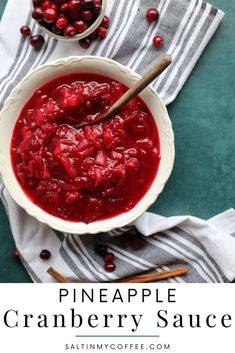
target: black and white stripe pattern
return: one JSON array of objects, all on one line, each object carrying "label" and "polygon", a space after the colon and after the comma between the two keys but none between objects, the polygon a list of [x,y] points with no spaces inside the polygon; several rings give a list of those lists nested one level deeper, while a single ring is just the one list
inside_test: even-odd
[{"label": "black and white stripe pattern", "polygon": [[[83,235],[64,234],[53,230],[38,222],[27,214],[15,204],[3,186],[1,186],[1,198],[9,212],[9,218],[12,231],[23,262],[32,279],[36,282],[50,282],[51,278],[46,273],[47,267],[52,266],[58,269],[73,282],[78,278],[82,281],[89,281],[96,282],[109,281],[152,269],[162,270],[184,265],[188,266],[190,272],[185,276],[167,280],[167,282],[174,283],[190,282],[195,283],[206,282],[211,283],[228,282],[235,278],[235,261],[234,257],[235,247],[235,238],[231,236],[235,230],[235,210],[230,210],[206,222],[192,217],[176,217],[166,218],[146,213],[133,225],[121,228],[108,233],[103,233],[95,236],[87,234]],[[103,269],[104,261],[95,251],[97,242],[108,246],[109,250],[115,254],[115,263],[117,267],[115,273],[108,273]],[[143,245],[139,250],[135,250],[130,246],[123,247],[123,237],[135,233],[140,234],[141,231],[143,241]],[[54,255],[47,263],[41,262],[37,255],[41,250],[42,244]]]},{"label": "black and white stripe pattern", "polygon": [[[226,245],[221,251],[221,257],[219,261],[213,255],[213,242],[208,234],[208,244],[200,240],[200,234],[189,231],[176,222],[172,227],[169,219],[169,225],[158,231],[148,233],[139,223],[146,224],[140,220],[134,225],[115,230],[107,234],[101,234],[95,237],[90,235],[76,236],[72,234],[64,234],[50,229],[29,216],[13,202],[3,185],[1,185],[0,196],[9,218],[12,231],[23,262],[33,281],[38,282],[48,282],[52,280],[46,273],[47,267],[52,266],[58,269],[65,275],[74,280],[78,277],[82,280],[97,281],[111,281],[118,278],[155,268],[160,271],[182,264],[188,265],[190,270],[186,276],[168,280],[168,282],[225,282],[231,280],[233,275],[223,263],[223,257],[228,251]],[[96,42],[86,51],[78,47],[77,43],[62,43],[46,36],[46,44],[40,52],[34,52],[27,41],[20,37],[17,44],[12,42],[11,35],[9,41],[4,41],[0,34],[0,50],[10,57],[6,67],[3,62],[0,68],[0,104],[2,105],[12,89],[28,71],[33,69],[39,65],[64,56],[88,54],[106,56],[114,59],[140,73],[144,72],[158,57],[167,52],[173,56],[173,65],[152,84],[159,93],[166,104],[170,103],[178,94],[206,45],[217,28],[223,16],[222,12],[199,0],[119,0],[109,0],[107,12],[111,19],[111,26],[107,38],[100,42]],[[106,273],[103,267],[103,260],[94,251],[97,239],[108,246],[115,255],[117,270],[113,273]],[[139,230],[143,234],[148,236],[144,237],[144,246],[139,250],[134,250],[130,247],[123,248],[121,241],[123,233]],[[35,34],[41,32],[29,16],[29,0],[21,0],[22,4],[24,22],[30,26]],[[151,7],[157,7],[160,13],[160,17],[158,23],[149,23],[145,18],[146,10]],[[35,255],[39,253],[42,243],[53,255],[51,260],[46,264],[42,264]],[[165,42],[164,48],[156,49],[152,44],[152,39],[155,34],[163,35]],[[9,17],[14,0],[8,0],[6,13]],[[229,238],[229,248],[235,247]],[[231,228],[230,235],[235,229],[235,224]],[[14,56],[10,55],[14,46]],[[4,33],[1,26],[0,33]]]}]

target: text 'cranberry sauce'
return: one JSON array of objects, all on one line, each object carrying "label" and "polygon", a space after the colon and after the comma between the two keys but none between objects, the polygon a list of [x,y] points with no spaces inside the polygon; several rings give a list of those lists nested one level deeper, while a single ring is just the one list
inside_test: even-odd
[{"label": "text 'cranberry sauce'", "polygon": [[82,128],[75,128],[79,122],[93,119],[110,107],[127,89],[124,85],[110,78],[99,75],[82,73],[63,76],[48,83],[35,92],[23,108],[14,128],[11,146],[11,157],[15,174],[23,190],[32,201],[41,208],[54,216],[70,221],[80,221],[88,223],[93,221],[112,217],[132,209],[145,194],[150,187],[156,175],[160,160],[160,151],[158,131],[152,115],[141,98],[137,97],[125,105],[117,115],[103,123]]}]

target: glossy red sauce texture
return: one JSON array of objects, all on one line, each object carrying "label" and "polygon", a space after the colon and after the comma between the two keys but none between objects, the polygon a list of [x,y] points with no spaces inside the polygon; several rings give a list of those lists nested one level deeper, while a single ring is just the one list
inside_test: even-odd
[{"label": "glossy red sauce texture", "polygon": [[85,120],[91,120],[98,116],[116,101],[127,89],[124,85],[110,78],[99,75],[82,73],[61,77],[48,83],[35,92],[24,107],[15,125],[11,145],[11,158],[15,174],[23,190],[33,202],[48,213],[65,220],[88,223],[97,220],[109,218],[130,210],[138,203],[150,187],[156,175],[160,160],[160,148],[158,131],[152,115],[141,98],[137,97],[124,106],[117,115],[103,123],[82,128],[76,128],[76,124]]}]

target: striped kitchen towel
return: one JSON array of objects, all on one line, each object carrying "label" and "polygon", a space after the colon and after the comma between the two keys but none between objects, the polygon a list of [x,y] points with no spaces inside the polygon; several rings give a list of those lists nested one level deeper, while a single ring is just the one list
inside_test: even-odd
[{"label": "striped kitchen towel", "polygon": [[[189,216],[180,216],[167,218],[147,212],[131,225],[108,233],[99,234],[95,236],[87,234],[81,236],[70,234],[64,234],[53,230],[35,220],[16,205],[3,186],[0,190],[1,197],[10,221],[12,232],[23,263],[34,282],[55,282],[47,273],[48,267],[53,267],[74,282],[78,278],[82,281],[110,281],[155,268],[160,271],[183,265],[188,266],[189,270],[186,276],[167,280],[167,282],[189,282],[194,283],[207,282],[212,283],[232,281],[235,277],[235,210],[231,209],[207,221]],[[112,273],[106,272],[103,267],[104,263],[103,258],[98,255],[95,250],[97,244],[107,245],[109,250],[114,253],[115,257],[116,270]],[[38,255],[43,248],[48,249],[52,255],[48,261],[41,260]]]},{"label": "striped kitchen towel", "polygon": [[[121,277],[144,271],[151,268],[166,269],[183,263],[189,265],[189,272],[185,277],[167,280],[173,282],[229,282],[235,278],[235,239],[232,235],[235,231],[235,210],[230,210],[208,221],[186,216],[165,218],[151,213],[146,213],[130,226],[106,234],[77,236],[57,232],[38,222],[19,208],[11,198],[4,186],[0,184],[1,198],[8,215],[13,236],[23,262],[33,281],[38,282],[53,282],[46,270],[50,265],[73,280],[109,281]],[[69,43],[59,42],[46,36],[46,44],[40,52],[35,52],[19,34],[19,28],[24,24],[29,24],[34,34],[41,32],[29,16],[29,0],[22,0],[19,7],[14,0],[9,0],[0,27],[0,51],[1,55],[0,76],[0,104],[2,105],[11,90],[26,73],[39,65],[58,58],[73,55],[93,54],[112,58],[130,67],[141,74],[159,56],[166,52],[173,56],[173,64],[153,84],[166,104],[172,102],[182,87],[206,45],[217,28],[223,16],[223,12],[200,0],[109,0],[107,12],[112,22],[108,36],[102,41],[96,42],[86,51],[80,48],[77,43]],[[115,254],[116,271],[108,274],[103,268],[103,260],[95,252],[96,242],[108,245],[109,249]],[[157,7],[160,13],[159,21],[151,24],[144,20],[146,9],[150,7]],[[164,36],[165,46],[157,50],[152,45],[152,38],[156,33]],[[38,255],[42,248],[47,248],[53,256],[46,262],[41,261]],[[136,240],[138,246],[131,244],[127,245],[128,236]],[[17,17],[14,15],[17,7]],[[9,27],[9,23],[15,24]]]}]

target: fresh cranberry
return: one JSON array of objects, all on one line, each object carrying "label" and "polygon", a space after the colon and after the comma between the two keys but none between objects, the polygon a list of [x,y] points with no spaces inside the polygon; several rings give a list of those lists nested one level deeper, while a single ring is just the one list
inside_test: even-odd
[{"label": "fresh cranberry", "polygon": [[14,260],[18,260],[19,258],[19,254],[16,248],[12,253],[12,257]]},{"label": "fresh cranberry", "polygon": [[47,250],[45,249],[41,251],[40,255],[39,255],[42,260],[49,260],[51,256],[51,253]]},{"label": "fresh cranberry", "polygon": [[61,12],[66,13],[70,10],[69,5],[69,3],[66,3],[62,4],[60,8]]},{"label": "fresh cranberry", "polygon": [[76,20],[73,24],[75,28],[77,33],[81,33],[85,31],[88,27],[87,23],[81,20],[77,21]]},{"label": "fresh cranberry", "polygon": [[68,20],[66,16],[62,14],[61,14],[56,21],[56,27],[58,27],[60,29],[65,29],[68,25]]},{"label": "fresh cranberry", "polygon": [[153,22],[158,20],[159,16],[159,13],[157,9],[153,8],[149,8],[146,13],[146,17],[149,22]]},{"label": "fresh cranberry", "polygon": [[104,268],[107,272],[113,272],[116,268],[115,264],[111,262],[109,263],[105,263]]},{"label": "fresh cranberry", "polygon": [[40,50],[45,41],[43,37],[40,35],[35,35],[30,38],[30,42],[31,46],[35,49]]},{"label": "fresh cranberry", "polygon": [[77,12],[81,10],[82,6],[81,0],[70,0],[69,3],[69,8],[71,12]]},{"label": "fresh cranberry", "polygon": [[22,35],[22,36],[26,37],[30,35],[31,31],[29,27],[27,26],[22,26],[20,29],[20,31]]},{"label": "fresh cranberry", "polygon": [[102,5],[98,4],[95,4],[94,8],[93,9],[94,14],[100,14],[102,9]]},{"label": "fresh cranberry", "polygon": [[82,4],[84,9],[88,9],[93,8],[94,4],[94,1],[92,0],[83,0],[83,3]]},{"label": "fresh cranberry", "polygon": [[114,255],[113,253],[109,252],[104,256],[104,259],[107,264],[108,263],[112,262],[113,261],[115,256]]},{"label": "fresh cranberry", "polygon": [[50,6],[50,7],[56,11],[58,11],[58,6],[54,3],[52,2]]},{"label": "fresh cranberry", "polygon": [[67,37],[74,37],[76,34],[76,30],[74,26],[73,25],[69,25],[65,28],[64,32],[64,36]]},{"label": "fresh cranberry", "polygon": [[44,20],[48,23],[50,23],[54,22],[57,18],[58,14],[56,10],[51,7],[49,7],[44,10],[43,11],[43,16]]},{"label": "fresh cranberry", "polygon": [[108,28],[110,24],[110,20],[108,16],[105,15],[101,23],[101,26],[107,28]]},{"label": "fresh cranberry", "polygon": [[94,5],[102,5],[102,0],[94,0]]},{"label": "fresh cranberry", "polygon": [[155,36],[153,39],[153,44],[157,47],[162,47],[164,45],[164,41],[163,37],[159,36]]},{"label": "fresh cranberry", "polygon": [[79,45],[84,49],[88,49],[91,45],[91,39],[88,37],[80,40],[79,41]]},{"label": "fresh cranberry", "polygon": [[107,29],[105,27],[99,26],[97,30],[97,35],[101,38],[105,38],[107,34]]},{"label": "fresh cranberry", "polygon": [[32,18],[36,20],[41,20],[43,17],[43,11],[41,7],[35,7],[32,11]]},{"label": "fresh cranberry", "polygon": [[51,7],[52,3],[48,0],[44,0],[46,1],[43,1],[42,5],[42,9],[44,10],[49,7]]},{"label": "fresh cranberry", "polygon": [[82,18],[83,19],[87,21],[91,20],[93,16],[93,14],[91,10],[85,10],[81,12],[81,16]]}]

